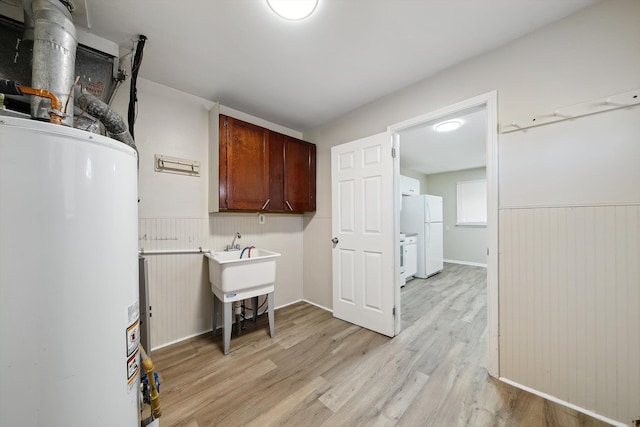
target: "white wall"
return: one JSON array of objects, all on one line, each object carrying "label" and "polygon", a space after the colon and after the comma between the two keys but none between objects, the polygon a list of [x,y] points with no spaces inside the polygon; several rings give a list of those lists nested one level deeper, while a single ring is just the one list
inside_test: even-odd
[{"label": "white wall", "polygon": [[466,170],[427,175],[428,185],[422,193],[443,196],[444,256],[445,260],[456,262],[479,264],[486,265],[487,261],[486,251],[488,245],[487,226],[457,226],[457,201],[456,186],[457,182],[486,179],[486,168],[476,168]]},{"label": "white wall", "polygon": [[638,154],[640,122],[636,108],[624,109],[533,128],[525,131],[503,134],[500,139],[501,189],[501,207],[537,207],[571,205],[580,206],[599,204],[625,204],[640,200],[640,158]]},{"label": "white wall", "polygon": [[[305,242],[322,242],[331,237],[330,146],[386,131],[387,126],[433,111],[474,96],[494,90],[498,91],[499,123],[507,123],[534,114],[554,111],[560,107],[628,91],[640,86],[640,58],[632,53],[637,51],[640,29],[634,22],[640,14],[640,2],[632,0],[620,0],[613,2],[605,1],[484,55],[473,58],[403,90],[377,100],[320,127],[303,132],[306,139],[317,144],[317,191],[318,209],[314,216],[305,219]],[[331,288],[329,264],[317,264],[305,272],[305,297],[327,307],[331,306]],[[309,259],[330,259],[330,244],[309,253]]]},{"label": "white wall", "polygon": [[[204,249],[221,250],[231,241],[236,230],[242,234],[241,245],[260,246],[283,253],[277,261],[277,280],[275,292],[275,307],[285,305],[302,299],[303,261],[303,218],[298,215],[266,215],[266,224],[259,226],[256,214],[208,214],[208,176],[209,124],[208,111],[214,103],[143,79],[138,79],[138,114],[135,126],[135,138],[140,156],[139,195],[139,247],[146,250],[165,249]],[[150,255],[149,259],[150,297],[153,313],[151,324],[151,347],[156,348],[211,329],[211,297],[207,266],[202,255]],[[154,172],[154,154],[160,154],[200,161],[202,168],[200,177]],[[300,132],[282,127],[222,106],[221,112],[253,122],[296,137],[301,137]],[[114,100],[114,108],[125,117],[128,103],[128,85],[123,85]]]},{"label": "white wall", "polygon": [[[304,242],[327,242],[326,246],[305,253],[305,259],[315,258],[317,262],[305,268],[305,297],[325,306],[331,307],[331,262],[329,240],[331,236],[330,147],[342,143],[385,131],[388,126],[493,90],[498,90],[498,120],[502,124],[540,113],[552,113],[561,107],[625,92],[640,87],[640,58],[637,54],[640,37],[640,2],[633,0],[604,1],[487,54],[468,60],[408,88],[375,101],[320,127],[305,132],[305,138],[318,144],[318,212],[315,217],[305,219]],[[588,409],[589,403],[577,390],[592,386],[606,387],[603,376],[615,376],[617,397],[625,403],[609,402],[595,409],[602,415],[628,423],[631,416],[640,417],[640,376],[626,363],[615,372],[608,368],[596,374],[594,365],[584,367],[584,373],[575,365],[567,364],[568,374],[577,384],[565,393],[555,377],[551,383],[531,385]],[[500,162],[499,173],[511,164],[518,164],[525,176],[534,176],[539,170],[539,165],[528,161],[526,151],[513,146],[505,148],[501,134],[499,141]],[[559,325],[562,334],[579,337],[581,347],[589,351],[603,343],[588,343],[584,332],[588,326],[580,324],[578,312],[584,308],[572,306],[571,322]],[[544,330],[534,323],[520,339],[527,344],[513,349],[524,357],[527,348],[538,348],[542,353],[555,351],[550,340],[536,341],[537,337],[544,336]],[[635,313],[627,309],[625,316],[605,310],[606,334],[616,335],[616,326],[630,324],[633,330],[640,330],[640,323]],[[622,283],[630,284],[629,292],[636,298],[639,281],[637,271],[633,270],[618,278],[614,275],[603,276],[606,286],[615,287]],[[506,285],[514,291],[523,290],[531,284],[521,278],[505,279],[505,258],[500,259],[501,290]],[[530,366],[521,364],[506,373],[514,380],[527,385]],[[592,145],[586,144],[573,155],[597,167],[597,156],[593,157]],[[640,359],[637,349],[640,335],[630,336],[626,349],[632,349],[636,361]],[[621,157],[625,171],[637,166],[637,158],[632,156]],[[555,156],[558,146],[550,139],[538,150],[547,150],[549,156]],[[509,309],[527,314],[529,301],[523,299]],[[514,225],[500,224],[501,239],[515,232]],[[501,174],[499,188],[518,187],[518,183],[510,182]],[[569,199],[571,189],[565,186],[557,204]],[[501,297],[500,325],[503,333],[505,303]],[[634,232],[633,223],[619,224],[623,232]],[[572,175],[572,157],[565,162],[565,174]],[[506,343],[502,336],[501,361]],[[572,276],[566,279],[574,286],[576,278]],[[543,266],[551,265],[549,259],[542,259]],[[604,171],[615,175],[615,169]],[[589,382],[595,374],[596,382]],[[596,299],[597,307],[603,302]],[[632,380],[622,381],[631,375]]]}]

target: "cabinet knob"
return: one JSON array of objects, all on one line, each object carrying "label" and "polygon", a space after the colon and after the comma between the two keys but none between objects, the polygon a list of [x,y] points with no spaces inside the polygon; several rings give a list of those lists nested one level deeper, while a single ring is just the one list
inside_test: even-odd
[{"label": "cabinet knob", "polygon": [[337,245],[339,243],[339,239],[336,237],[335,237],[331,239],[331,242],[335,245]]}]

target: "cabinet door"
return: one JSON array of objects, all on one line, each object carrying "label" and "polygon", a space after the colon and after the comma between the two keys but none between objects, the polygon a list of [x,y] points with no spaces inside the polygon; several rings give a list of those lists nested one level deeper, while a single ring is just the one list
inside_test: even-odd
[{"label": "cabinet door", "polygon": [[220,115],[220,208],[231,210],[261,210],[269,198],[269,133],[267,129],[229,117]]},{"label": "cabinet door", "polygon": [[269,135],[269,203],[265,208],[266,211],[275,212],[285,212],[284,189],[284,135],[270,130]]},{"label": "cabinet door", "polygon": [[414,178],[408,177],[400,174],[400,186],[402,195],[420,195],[420,181]]},{"label": "cabinet door", "polygon": [[284,136],[284,210],[290,212],[310,212],[315,211],[316,207],[316,145],[287,136]]}]

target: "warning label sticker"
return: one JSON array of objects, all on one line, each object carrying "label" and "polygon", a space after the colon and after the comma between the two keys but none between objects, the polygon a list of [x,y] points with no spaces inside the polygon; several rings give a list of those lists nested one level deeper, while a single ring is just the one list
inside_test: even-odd
[{"label": "warning label sticker", "polygon": [[139,322],[137,319],[134,323],[127,328],[127,357],[131,356],[135,352],[138,350],[140,340],[139,333]]},{"label": "warning label sticker", "polygon": [[128,389],[129,393],[133,389],[136,384],[136,380],[138,376],[140,370],[139,361],[139,353],[137,350],[127,361],[127,367]]},{"label": "warning label sticker", "polygon": [[139,353],[140,335],[139,306],[137,300],[135,303],[129,306],[127,311],[128,321],[128,326],[126,330],[126,363],[128,390],[129,394],[133,390],[138,383],[137,381],[140,368],[140,351]]},{"label": "warning label sticker", "polygon": [[135,303],[131,304],[128,308],[127,313],[128,311],[128,323],[130,324],[139,319],[139,304],[137,300]]}]

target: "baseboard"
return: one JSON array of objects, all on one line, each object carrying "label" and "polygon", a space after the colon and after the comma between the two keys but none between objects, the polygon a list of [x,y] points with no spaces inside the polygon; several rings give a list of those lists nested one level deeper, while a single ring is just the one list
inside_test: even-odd
[{"label": "baseboard", "polygon": [[[154,351],[171,345],[176,344],[189,339],[212,332],[212,327],[203,331],[180,338],[160,345],[155,347],[152,347],[150,351]],[[326,308],[317,305],[302,299],[301,299],[276,307],[274,307],[274,311],[287,306],[301,302],[306,302],[310,304],[315,305],[326,310]],[[218,330],[222,329],[222,325],[218,326]]]},{"label": "baseboard", "polygon": [[317,307],[327,311],[333,313],[333,310],[318,304],[312,302],[305,299],[303,299],[301,300],[309,304]]},{"label": "baseboard", "polygon": [[207,333],[209,333],[213,330],[210,327],[209,329],[187,336],[165,343],[162,344],[158,346],[150,348],[152,352],[153,351],[184,341]]},{"label": "baseboard", "polygon": [[528,387],[503,377],[499,377],[499,380],[515,387],[559,404],[597,419],[617,427],[628,427],[627,424],[617,421],[615,421],[586,409],[580,407],[576,405],[562,400],[553,396]]},{"label": "baseboard", "polygon": [[274,310],[276,310],[292,305],[297,303],[305,301],[303,299],[299,299],[276,307],[274,307]]},{"label": "baseboard", "polygon": [[466,265],[487,268],[487,264],[471,262],[458,260],[444,259],[444,262],[449,263]]}]

